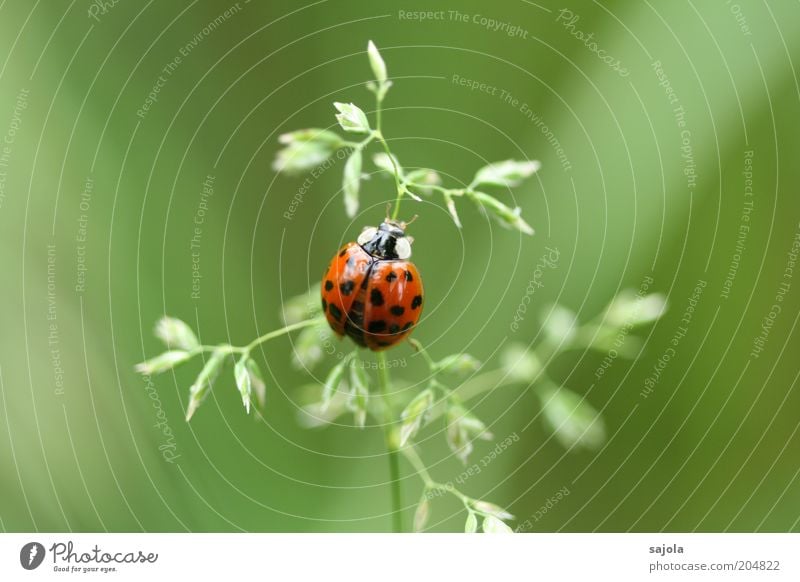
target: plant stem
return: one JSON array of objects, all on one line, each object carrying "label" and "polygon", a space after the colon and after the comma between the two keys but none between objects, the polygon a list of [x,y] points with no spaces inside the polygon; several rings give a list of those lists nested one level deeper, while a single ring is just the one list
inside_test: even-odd
[{"label": "plant stem", "polygon": [[214,352],[219,351],[226,354],[234,353],[247,354],[255,347],[263,343],[289,333],[293,331],[314,325],[326,320],[322,317],[317,317],[286,326],[268,333],[257,338],[245,346],[217,345],[201,345],[190,352],[192,356],[206,352]]},{"label": "plant stem", "polygon": [[290,332],[323,322],[325,318],[319,317],[289,325],[277,330],[268,333],[257,338],[247,345],[240,348],[235,348],[235,350],[244,353],[248,353],[255,347],[265,342]]},{"label": "plant stem", "polygon": [[430,371],[434,373],[438,371],[437,364],[432,358],[422,344],[417,340],[413,338],[409,338],[407,341],[411,344],[414,349],[421,355],[426,362],[430,370]]},{"label": "plant stem", "polygon": [[408,445],[401,450],[406,458],[417,471],[423,481],[426,490],[438,490],[443,491],[452,495],[459,499],[468,511],[475,511],[472,505],[476,500],[464,494],[454,487],[451,483],[445,484],[434,481],[428,471],[413,445]]},{"label": "plant stem", "polygon": [[400,180],[400,172],[393,155],[382,133],[382,111],[383,95],[379,89],[375,92],[376,98],[376,130],[371,134],[379,140],[385,152],[388,156],[394,170],[394,175],[397,194],[394,210],[392,214],[392,220],[396,220],[399,210],[400,203],[404,189]]},{"label": "plant stem", "polygon": [[393,421],[391,404],[389,394],[390,382],[385,352],[377,352],[380,394],[383,402],[384,416],[384,433],[389,461],[392,504],[392,514],[393,532],[398,533],[403,532],[402,517],[402,506],[398,446],[397,439],[392,427]]}]

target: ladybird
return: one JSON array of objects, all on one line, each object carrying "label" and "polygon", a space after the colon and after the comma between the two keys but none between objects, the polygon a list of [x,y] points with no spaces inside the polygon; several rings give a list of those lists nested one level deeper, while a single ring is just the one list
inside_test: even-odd
[{"label": "ladybird", "polygon": [[358,345],[374,351],[380,351],[395,345],[409,335],[420,318],[424,297],[421,277],[415,265],[410,260],[412,238],[405,235],[406,223],[386,219],[379,227],[365,228],[356,241],[345,244],[332,260],[321,283],[322,309],[331,328],[340,337],[347,335]]}]

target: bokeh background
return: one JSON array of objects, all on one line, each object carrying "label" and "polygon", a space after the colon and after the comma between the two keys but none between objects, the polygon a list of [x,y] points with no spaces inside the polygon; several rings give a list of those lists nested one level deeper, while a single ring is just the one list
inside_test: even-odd
[{"label": "bokeh background", "polygon": [[[617,359],[599,381],[595,375],[603,354],[581,351],[563,355],[550,366],[551,374],[602,411],[610,441],[600,450],[567,452],[536,420],[537,400],[524,386],[502,387],[471,406],[500,439],[516,433],[520,439],[461,489],[506,506],[533,531],[787,531],[800,529],[800,456],[797,330],[800,275],[790,253],[799,231],[800,7],[796,2],[450,2],[223,2],[53,2],[0,1],[0,298],[0,527],[7,531],[384,531],[390,528],[388,471],[380,428],[307,430],[297,422],[298,394],[333,363],[310,374],[290,366],[291,340],[272,341],[257,355],[268,378],[268,404],[261,420],[245,415],[231,378],[224,378],[188,425],[183,419],[195,364],[144,382],[133,364],[162,351],[151,329],[164,312],[193,323],[205,343],[243,343],[281,325],[280,302],[314,284],[338,245],[383,218],[392,183],[375,175],[364,187],[360,214],[350,221],[342,208],[339,166],[324,173],[285,217],[304,179],[276,176],[271,167],[281,131],[334,124],[332,101],[353,101],[372,112],[365,44],[376,41],[396,82],[385,103],[384,130],[405,165],[434,167],[453,185],[466,182],[485,162],[513,158],[542,160],[541,172],[503,199],[518,204],[537,232],[533,238],[500,228],[465,204],[459,232],[435,199],[403,208],[418,215],[414,259],[425,278],[428,305],[416,335],[437,357],[466,349],[491,367],[502,342],[533,343],[541,332],[536,310],[555,300],[589,321],[621,288],[637,288],[646,277],[669,299],[669,313],[638,333],[645,345],[633,361]],[[454,479],[464,468],[449,452],[439,426],[426,429],[421,452],[439,481]],[[548,271],[518,332],[509,327],[546,246],[560,250],[559,266]],[[698,281],[707,283],[686,332],[647,399],[640,394],[678,329]],[[460,531],[465,517],[455,499],[435,499],[430,530]],[[398,385],[412,386],[426,368],[406,345],[390,354],[404,365],[391,371]],[[404,463],[402,484],[408,521],[421,492],[419,478]],[[563,487],[568,494],[537,521],[530,518]],[[454,83],[454,75],[498,88],[493,94]],[[439,20],[414,21],[405,12],[442,10]],[[621,64],[614,70],[593,52],[591,42]],[[191,242],[197,217],[203,222],[194,260]],[[157,100],[143,112],[148,95],[159,83]],[[165,455],[164,423],[175,436]],[[752,354],[756,338],[767,337],[760,354]],[[478,459],[494,446],[485,442],[475,450]],[[493,31],[481,18],[508,24]],[[210,176],[214,195],[202,196]]]}]

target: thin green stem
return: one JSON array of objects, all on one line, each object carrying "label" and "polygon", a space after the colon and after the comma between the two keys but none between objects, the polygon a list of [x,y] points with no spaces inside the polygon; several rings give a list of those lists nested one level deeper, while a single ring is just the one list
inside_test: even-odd
[{"label": "thin green stem", "polygon": [[451,189],[447,188],[434,184],[422,184],[415,182],[407,182],[408,186],[424,189],[428,189],[436,191],[453,196],[462,196],[465,192],[465,190],[459,189]]},{"label": "thin green stem", "polygon": [[325,321],[324,317],[317,317],[286,326],[268,333],[257,338],[245,346],[234,346],[226,344],[216,345],[202,345],[197,347],[190,351],[191,357],[208,352],[220,352],[224,354],[248,354],[255,347],[263,343],[289,333],[296,330],[305,328]]},{"label": "thin green stem", "polygon": [[439,490],[451,494],[460,500],[464,505],[467,510],[471,512],[475,511],[473,504],[477,500],[462,493],[451,484],[445,484],[434,481],[428,471],[413,445],[407,445],[400,450],[415,470],[423,481],[426,490]]},{"label": "thin green stem", "polygon": [[244,347],[234,348],[234,351],[242,353],[249,353],[252,349],[261,344],[268,341],[296,330],[315,325],[324,321],[324,318],[320,317],[302,321],[268,333],[257,338]]},{"label": "thin green stem", "polygon": [[429,367],[430,371],[435,373],[438,372],[438,365],[433,359],[421,343],[417,339],[411,338],[407,340],[412,346],[423,358],[426,362]]},{"label": "thin green stem", "polygon": [[400,177],[400,172],[393,155],[382,133],[382,109],[383,97],[380,88],[375,92],[376,98],[376,130],[371,135],[377,138],[381,144],[391,163],[394,171],[394,175],[397,194],[394,210],[392,214],[392,219],[396,220],[399,210],[400,202],[402,198],[404,190]]},{"label": "thin green stem", "polygon": [[392,407],[389,394],[390,382],[385,352],[378,352],[378,370],[380,393],[383,402],[384,416],[384,433],[389,461],[392,504],[392,510],[393,532],[398,533],[403,532],[402,515],[402,504],[398,447],[397,438],[393,429]]},{"label": "thin green stem", "polygon": [[391,219],[396,220],[399,212],[400,205],[404,192],[404,188],[401,182],[400,171],[396,163],[394,155],[392,154],[387,142],[379,130],[376,132],[378,141],[380,142],[392,165],[397,194]]}]

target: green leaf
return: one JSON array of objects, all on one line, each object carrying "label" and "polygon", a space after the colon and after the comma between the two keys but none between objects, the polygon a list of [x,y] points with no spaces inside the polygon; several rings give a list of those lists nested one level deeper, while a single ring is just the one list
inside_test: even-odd
[{"label": "green leaf", "polygon": [[605,319],[605,324],[615,327],[622,327],[627,325],[634,326],[646,324],[658,320],[666,311],[668,306],[665,296],[659,293],[639,295],[629,288],[621,292],[612,300],[607,308]]},{"label": "green leaf", "polygon": [[374,75],[379,84],[384,84],[387,80],[387,69],[385,63],[373,41],[368,41],[368,49],[367,49],[369,61]]},{"label": "green leaf", "polygon": [[401,178],[403,174],[402,166],[400,166],[399,162],[395,156],[381,152],[373,155],[373,163],[380,169],[392,175],[395,175],[395,168],[392,163],[393,159]]},{"label": "green leaf", "polygon": [[444,196],[446,206],[454,222],[458,228],[463,228],[459,218],[453,198],[449,193],[445,193]]},{"label": "green leaf", "polygon": [[482,526],[484,533],[513,533],[513,530],[501,520],[491,515],[484,518]]},{"label": "green leaf", "polygon": [[294,349],[292,355],[292,362],[295,368],[310,370],[323,359],[324,354],[323,347],[323,343],[327,333],[329,336],[327,324],[323,323],[319,325],[313,325],[302,330],[298,335],[294,343]]},{"label": "green leaf", "polygon": [[423,495],[416,509],[413,523],[414,531],[418,533],[424,530],[428,520],[430,511],[430,502],[426,495]]},{"label": "green leaf", "polygon": [[186,422],[190,420],[196,410],[205,398],[210,390],[224,362],[227,352],[223,350],[215,350],[206,362],[190,389],[190,396],[186,414]]},{"label": "green leaf", "polygon": [[473,440],[477,438],[484,440],[489,440],[494,437],[487,431],[484,423],[469,413],[459,404],[452,403],[448,408],[446,414],[446,438],[449,446],[458,459],[465,463],[473,450]]},{"label": "green leaf", "polygon": [[461,376],[466,376],[480,369],[481,362],[469,354],[465,353],[449,355],[437,363],[436,368],[441,372],[451,372]]},{"label": "green leaf", "polygon": [[528,349],[528,347],[523,344],[515,342],[507,346],[503,352],[501,358],[501,365],[508,374],[511,380],[528,383],[536,379],[542,369],[541,363],[533,352]]},{"label": "green leaf", "polygon": [[534,229],[521,218],[521,209],[518,207],[512,209],[488,194],[476,191],[468,191],[468,195],[483,209],[489,212],[503,226],[517,229],[525,234],[534,235]]},{"label": "green leaf", "polygon": [[199,347],[199,343],[191,327],[180,319],[164,316],[158,321],[155,331],[156,335],[167,347],[190,351]]},{"label": "green leaf", "polygon": [[254,359],[248,358],[246,365],[249,376],[252,389],[255,393],[260,407],[264,408],[266,401],[266,386],[260,368]]},{"label": "green leaf", "polygon": [[290,325],[316,317],[321,314],[320,290],[319,284],[315,284],[304,293],[288,298],[282,305],[282,315],[285,325]]},{"label": "green leaf", "polygon": [[252,394],[252,383],[250,374],[247,365],[248,356],[244,356],[239,360],[237,361],[234,367],[234,375],[236,384],[242,398],[242,401],[248,415],[250,411],[251,396]]},{"label": "green leaf", "polygon": [[577,394],[563,387],[558,387],[551,385],[546,385],[537,390],[542,406],[545,424],[549,428],[560,443],[566,448],[581,447],[592,450],[600,447],[605,441],[605,427],[601,416],[586,400]]},{"label": "green leaf", "polygon": [[552,343],[559,344],[567,344],[573,339],[577,331],[577,319],[575,313],[569,309],[559,305],[554,305],[547,314],[547,318],[543,323],[545,332],[548,338]]},{"label": "green leaf", "polygon": [[401,447],[405,445],[418,431],[425,420],[426,416],[434,402],[434,393],[429,387],[418,394],[406,407],[401,414],[400,443]]},{"label": "green leaf", "polygon": [[340,112],[335,116],[342,129],[349,132],[358,133],[368,133],[371,131],[369,123],[365,113],[358,107],[352,103],[343,103],[335,102],[334,106]]},{"label": "green leaf", "polygon": [[318,383],[298,387],[296,391],[296,402],[300,405],[296,410],[297,420],[300,426],[307,429],[322,428],[334,422],[348,412],[347,400],[349,396],[340,390],[334,393],[328,404],[323,406],[322,395],[323,386]]},{"label": "green leaf", "polygon": [[[409,184],[413,183],[414,188],[426,196],[433,194],[434,190],[429,186],[439,186],[441,183],[441,177],[436,171],[426,168],[419,168],[409,172],[404,179]],[[456,195],[456,191],[450,190],[451,195]]]},{"label": "green leaf", "polygon": [[333,149],[337,149],[343,145],[343,140],[339,135],[332,131],[316,128],[308,128],[285,133],[280,135],[278,139],[279,143],[286,144],[312,142],[319,145],[323,145]]},{"label": "green leaf", "polygon": [[325,142],[313,141],[294,141],[289,143],[286,147],[278,151],[272,164],[272,169],[279,173],[281,172],[292,175],[296,175],[316,167],[333,155],[333,154],[339,147]]},{"label": "green leaf", "polygon": [[359,206],[359,194],[361,177],[362,161],[362,153],[360,149],[355,149],[347,160],[344,170],[343,187],[345,207],[348,217],[354,217],[358,210]]},{"label": "green leaf", "polygon": [[346,357],[332,368],[327,377],[324,384],[322,394],[322,405],[323,409],[327,408],[343,379],[346,368],[351,358]]},{"label": "green leaf", "polygon": [[351,366],[351,402],[354,413],[354,418],[356,426],[363,428],[365,424],[367,412],[369,394],[367,374],[363,367],[354,360]]},{"label": "green leaf", "polygon": [[480,184],[507,187],[513,187],[517,186],[526,178],[530,176],[540,168],[541,164],[537,161],[523,161],[507,160],[500,162],[492,163],[478,170],[472,183],[472,187]]},{"label": "green leaf", "polygon": [[465,533],[476,533],[478,524],[476,514],[470,511],[466,520],[465,527]]},{"label": "green leaf", "polygon": [[502,508],[492,503],[484,501],[477,501],[473,503],[475,509],[485,514],[491,515],[502,520],[507,520],[514,519],[514,516]]},{"label": "green leaf", "polygon": [[173,350],[165,352],[158,356],[144,362],[140,363],[135,366],[135,370],[139,373],[146,375],[158,374],[171,369],[177,365],[184,362],[192,357],[191,353],[181,350]]}]

